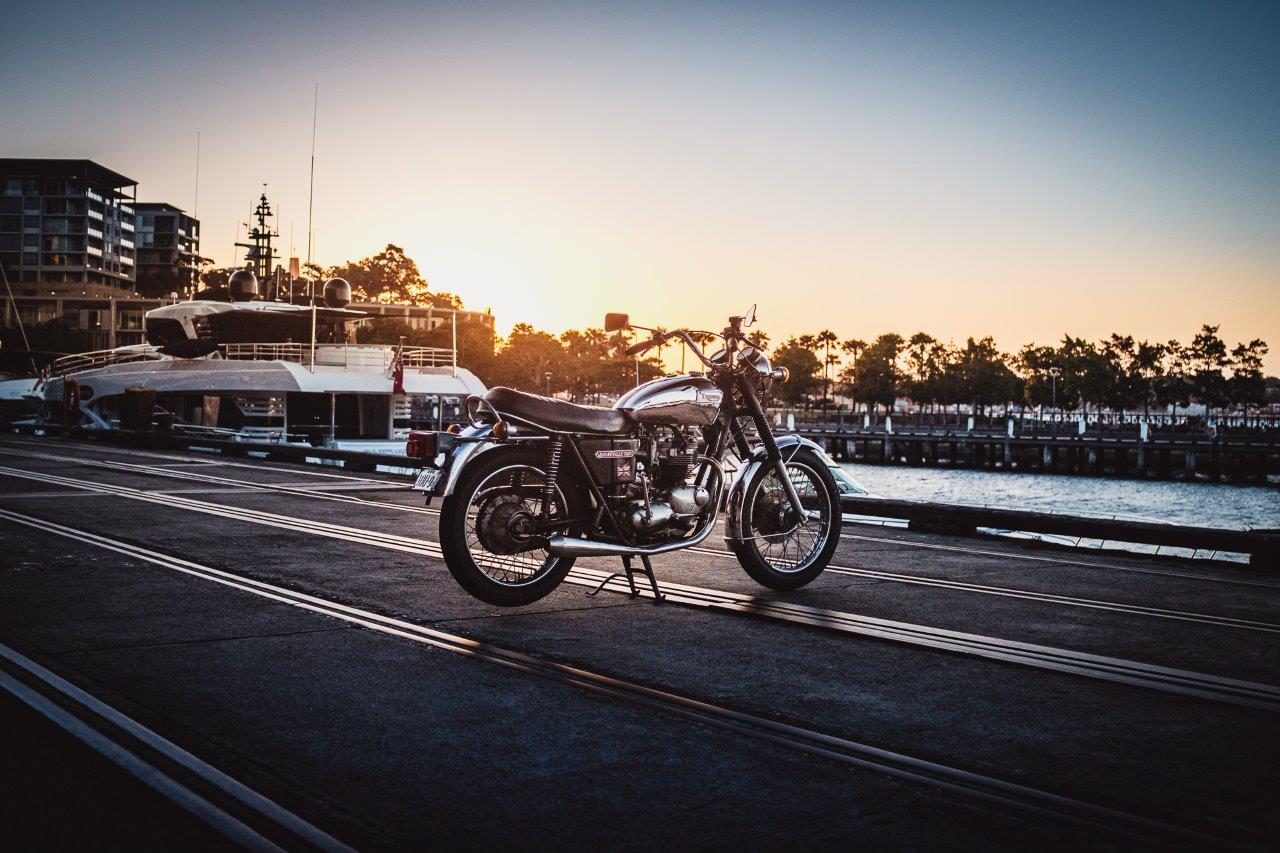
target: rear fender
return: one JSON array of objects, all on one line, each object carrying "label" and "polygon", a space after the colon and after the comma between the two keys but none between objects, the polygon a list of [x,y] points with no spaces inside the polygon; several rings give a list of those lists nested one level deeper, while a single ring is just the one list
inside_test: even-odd
[{"label": "rear fender", "polygon": [[498,441],[484,440],[492,433],[492,425],[469,426],[461,430],[459,436],[470,440],[456,442],[444,463],[443,467],[446,473],[433,494],[442,497],[452,494],[465,466],[476,457],[498,446]]},{"label": "rear fender", "polygon": [[[727,542],[738,543],[744,541],[745,527],[742,516],[742,507],[745,496],[746,485],[754,478],[761,466],[768,464],[766,447],[759,446],[740,468],[729,494],[727,502],[725,538]],[[793,433],[777,437],[776,442],[784,461],[788,461],[802,448],[808,448],[823,458],[824,453],[820,445],[813,441]]]}]

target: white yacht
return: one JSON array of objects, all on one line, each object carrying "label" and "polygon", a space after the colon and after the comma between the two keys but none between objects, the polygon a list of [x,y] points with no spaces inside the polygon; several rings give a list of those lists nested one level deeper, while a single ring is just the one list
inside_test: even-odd
[{"label": "white yacht", "polygon": [[231,301],[189,300],[151,310],[144,317],[146,344],[69,356],[54,362],[40,388],[51,420],[61,420],[68,397],[77,404],[71,414],[82,428],[118,429],[137,405],[129,399],[149,401],[154,394],[153,416],[183,430],[216,432],[236,440],[302,443],[364,449],[401,449],[411,428],[436,428],[461,419],[466,396],[487,390],[478,377],[456,364],[456,349],[355,343],[355,329],[368,315],[347,308],[351,298],[349,284],[338,278],[325,283],[323,304],[305,305],[260,300],[254,273],[243,269],[233,274],[228,288]]}]

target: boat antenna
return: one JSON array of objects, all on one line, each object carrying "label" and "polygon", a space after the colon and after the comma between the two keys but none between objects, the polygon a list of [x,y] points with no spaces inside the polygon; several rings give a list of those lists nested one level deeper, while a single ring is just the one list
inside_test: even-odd
[{"label": "boat antenna", "polygon": [[0,263],[0,275],[3,279],[8,299],[12,306],[13,312],[17,322],[23,342],[28,354],[32,368],[34,374],[39,374],[22,318],[12,292],[5,270],[5,265]]},{"label": "boat antenna", "polygon": [[[318,81],[315,85],[313,101],[313,123],[311,143],[309,188],[307,262],[308,266],[312,265],[313,221],[314,184],[316,132],[318,109]],[[314,281],[311,281],[310,292],[311,301],[315,302]]]},{"label": "boat antenna", "polygon": [[[198,224],[198,200],[201,134],[198,129],[197,137],[192,215],[192,219]],[[193,298],[196,291],[199,260],[199,252],[196,248],[192,253],[190,276],[189,298]]]}]

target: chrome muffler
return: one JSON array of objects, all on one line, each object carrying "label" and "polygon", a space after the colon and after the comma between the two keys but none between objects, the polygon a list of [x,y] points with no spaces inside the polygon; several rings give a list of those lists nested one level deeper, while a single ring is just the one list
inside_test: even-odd
[{"label": "chrome muffler", "polygon": [[713,513],[696,534],[690,538],[655,545],[641,546],[587,539],[572,538],[561,535],[554,536],[548,542],[547,549],[553,556],[576,557],[605,557],[609,556],[626,557],[652,556],[694,546],[705,540],[714,529],[719,513]]}]

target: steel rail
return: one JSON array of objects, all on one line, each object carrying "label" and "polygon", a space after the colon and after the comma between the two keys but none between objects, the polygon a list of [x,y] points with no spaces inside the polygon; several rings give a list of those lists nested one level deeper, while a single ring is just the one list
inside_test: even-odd
[{"label": "steel rail", "polygon": [[[1101,563],[1077,559],[997,551],[972,547],[916,542],[852,533],[841,533],[841,539],[872,541],[914,547],[983,555],[998,556],[1004,558],[1072,566],[1095,570],[1120,571],[1156,576],[1275,589],[1280,589],[1280,581],[1249,578],[1229,577],[1111,563]],[[342,478],[371,483],[386,484],[386,480],[375,480],[348,475],[307,471],[309,476]],[[263,463],[248,463],[227,461],[219,459],[217,465],[251,468],[263,467],[275,471],[288,470]],[[119,452],[132,455],[180,460],[181,457],[120,448],[115,448]],[[27,447],[29,443],[6,442],[0,441],[0,446]]]},{"label": "steel rail", "polygon": [[[1280,686],[1051,647],[845,613],[698,587],[667,583],[668,601],[715,611],[757,616],[851,634],[1145,688],[1183,696],[1274,711],[1280,711]],[[0,466],[0,475],[103,492],[145,502],[371,546],[441,558],[440,545],[427,540],[297,518],[167,494],[161,495],[123,486],[74,479]],[[607,574],[596,570],[574,568],[565,579],[577,585],[596,585]],[[618,581],[606,588],[616,591],[630,591]]]},{"label": "steel rail", "polygon": [[[888,582],[917,585],[1062,605],[1198,623],[1215,626],[1274,633],[1280,633],[1280,624],[1223,616],[1033,591],[832,564],[827,567],[829,571]],[[159,477],[270,491],[329,501],[358,504],[416,514],[438,515],[439,510],[371,500],[356,496],[319,492],[303,487],[257,482],[194,472],[177,472],[153,466],[97,459],[84,459],[40,452],[27,452],[26,456]],[[691,553],[736,559],[728,550],[706,547],[688,548]]]},{"label": "steel rail", "polygon": [[995,803],[1007,807],[1144,838],[1240,847],[1239,841],[958,768],[850,740],[802,726],[757,716],[685,695],[632,682],[540,656],[534,656],[277,586],[112,538],[0,508],[0,518],[278,602],[372,630],[575,687],[628,704],[636,705],[838,762]]},{"label": "steel rail", "polygon": [[253,850],[280,851],[299,848],[349,852],[351,848],[274,802],[4,644],[0,643],[0,687],[77,739],[238,846]]},{"label": "steel rail", "polygon": [[[264,459],[253,462],[236,461],[220,454],[216,456],[196,451],[187,450],[188,456],[177,455],[177,452],[166,453],[113,445],[106,447],[86,443],[95,450],[106,449],[115,454],[167,461],[172,464],[206,465],[212,467],[235,467],[286,473],[294,473],[311,477],[353,481],[359,483],[386,485],[393,484],[403,486],[402,482],[358,476],[356,474],[314,470],[317,465],[303,466],[291,465],[283,467]],[[26,440],[0,440],[0,446],[22,450],[28,455],[35,455],[41,452],[29,449],[40,442]],[[84,462],[87,457],[62,457]],[[267,452],[250,447],[247,452]]]}]

